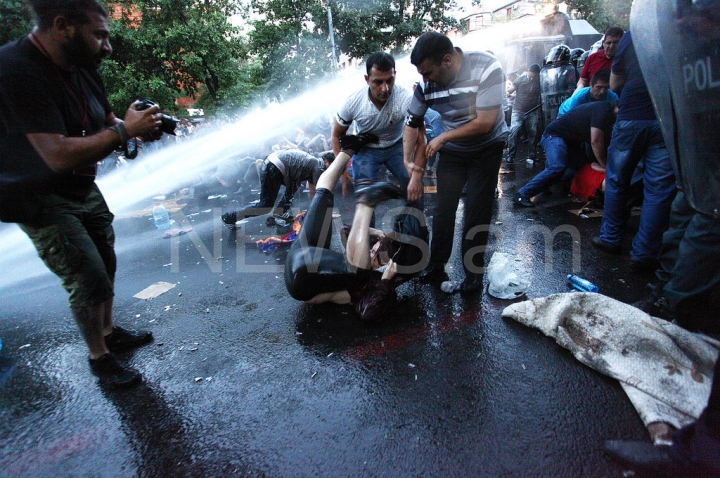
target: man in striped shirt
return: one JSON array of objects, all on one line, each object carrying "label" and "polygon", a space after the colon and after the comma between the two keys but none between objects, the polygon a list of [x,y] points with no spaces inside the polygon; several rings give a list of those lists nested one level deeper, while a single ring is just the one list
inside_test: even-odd
[{"label": "man in striped shirt", "polygon": [[[503,150],[507,135],[507,128],[501,108],[505,85],[504,74],[498,61],[492,54],[485,52],[465,52],[455,47],[447,37],[437,32],[429,32],[420,36],[411,54],[411,62],[424,79],[416,88],[409,109],[403,136],[405,164],[411,175],[408,191],[408,201],[416,200],[423,194],[422,180],[426,158],[440,151],[440,158],[437,173],[437,203],[433,218],[430,263],[421,276],[424,281],[438,286],[449,278],[443,269],[452,252],[456,210],[463,187],[467,184],[462,242],[462,253],[465,278],[460,289],[460,293],[473,293],[483,288],[484,252],[494,205],[494,195]],[[423,124],[423,116],[429,107],[440,113],[445,131],[427,144],[425,154],[416,154],[416,139]]]}]

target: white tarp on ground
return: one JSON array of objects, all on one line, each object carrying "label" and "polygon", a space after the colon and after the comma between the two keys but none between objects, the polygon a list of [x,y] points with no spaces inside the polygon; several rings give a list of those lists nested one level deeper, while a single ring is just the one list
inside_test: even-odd
[{"label": "white tarp on ground", "polygon": [[591,293],[563,293],[513,304],[506,308],[502,315],[539,330],[556,340],[558,344],[567,349],[582,363],[620,382],[646,426],[654,422],[666,422],[677,428],[696,420],[707,405],[715,362],[720,350],[720,342],[701,334],[692,333],[667,321],[653,317],[634,307],[603,295]]}]

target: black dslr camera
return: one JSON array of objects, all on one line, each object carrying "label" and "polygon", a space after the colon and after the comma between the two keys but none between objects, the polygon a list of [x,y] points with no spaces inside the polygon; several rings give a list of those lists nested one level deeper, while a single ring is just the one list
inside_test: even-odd
[{"label": "black dslr camera", "polygon": [[[179,119],[163,114],[162,113],[160,130],[166,134],[175,135],[175,131],[176,127],[179,122]],[[139,111],[145,110],[157,104],[148,99],[139,99],[135,109]]]}]

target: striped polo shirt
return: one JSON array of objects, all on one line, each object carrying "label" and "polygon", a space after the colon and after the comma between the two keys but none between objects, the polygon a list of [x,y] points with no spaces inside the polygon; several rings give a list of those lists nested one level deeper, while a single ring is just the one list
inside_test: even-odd
[{"label": "striped polo shirt", "polygon": [[456,46],[456,50],[463,54],[463,63],[457,76],[451,84],[443,87],[434,83],[420,83],[415,89],[412,101],[408,110],[408,115],[422,118],[429,107],[441,114],[444,131],[455,129],[477,118],[477,111],[498,109],[498,116],[494,129],[490,133],[467,140],[446,143],[443,149],[455,152],[465,153],[479,151],[489,144],[506,140],[507,128],[502,111],[502,104],[505,85],[505,78],[500,64],[492,54],[485,52],[463,52]]}]

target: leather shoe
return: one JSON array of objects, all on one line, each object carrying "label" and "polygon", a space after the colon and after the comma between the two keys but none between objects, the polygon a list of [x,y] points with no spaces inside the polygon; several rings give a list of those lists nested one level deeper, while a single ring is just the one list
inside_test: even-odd
[{"label": "leather shoe", "polygon": [[635,441],[609,440],[605,442],[605,451],[613,458],[632,468],[633,470],[648,473],[652,473],[653,476],[672,476],[678,471],[669,454],[670,447],[666,445],[656,446],[650,443]]},{"label": "leather shoe", "polygon": [[630,260],[629,269],[631,273],[648,273],[653,272],[658,269],[659,265],[659,261],[655,259],[649,258],[645,258],[647,259]]},{"label": "leather shoe", "polygon": [[460,293],[463,295],[467,295],[475,293],[483,289],[483,275],[478,275],[472,274],[466,276],[460,287]]},{"label": "leather shoe", "polygon": [[523,197],[520,193],[516,193],[516,194],[513,199],[513,203],[516,205],[524,207],[534,207],[535,205],[530,199]]},{"label": "leather shoe", "polygon": [[599,237],[592,237],[592,245],[597,248],[609,253],[614,254],[621,254],[621,246],[617,244],[612,244],[607,242],[603,240]]},{"label": "leather shoe", "polygon": [[447,274],[444,269],[444,264],[440,263],[431,263],[419,274],[419,278],[422,283],[429,284],[439,287],[443,282],[449,280],[449,276]]},{"label": "leather shoe", "polygon": [[357,202],[373,207],[386,200],[393,199],[405,199],[406,196],[404,191],[400,187],[388,182],[363,182],[358,185],[355,192]]},{"label": "leather shoe", "polygon": [[233,211],[222,214],[221,219],[224,224],[231,230],[234,230],[236,227],[237,213],[236,211]]}]

